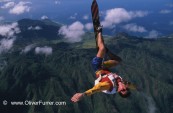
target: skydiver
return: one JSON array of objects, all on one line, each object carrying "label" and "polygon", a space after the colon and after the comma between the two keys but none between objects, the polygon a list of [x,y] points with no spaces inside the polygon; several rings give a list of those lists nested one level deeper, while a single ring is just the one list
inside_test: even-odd
[{"label": "skydiver", "polygon": [[[108,69],[114,67],[122,61],[122,59],[118,56],[110,52],[105,46],[104,41],[102,35],[102,26],[101,28],[100,25],[96,28],[97,30],[97,35],[96,42],[98,46],[98,51],[96,55],[97,56],[93,58],[92,62],[92,66],[95,72],[96,76],[95,85],[90,89],[82,93],[78,93],[74,94],[72,98],[71,99],[72,102],[76,102],[80,101],[83,97],[92,95],[93,94],[97,92],[103,92],[109,94],[114,94],[117,92],[118,92],[120,96],[125,98],[129,96],[130,94],[129,88],[128,87],[120,76],[115,73],[112,72]],[[105,61],[104,60],[104,56],[107,55],[109,56],[109,60]]]}]

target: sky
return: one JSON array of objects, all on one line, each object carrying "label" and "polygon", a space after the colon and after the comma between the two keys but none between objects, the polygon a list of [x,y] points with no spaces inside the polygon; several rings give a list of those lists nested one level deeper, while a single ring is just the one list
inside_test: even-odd
[{"label": "sky", "polygon": [[[133,35],[142,36],[148,38],[154,38],[159,36],[172,34],[173,26],[173,0],[97,0],[99,6],[101,23],[104,28],[104,34],[114,35],[119,32],[126,32]],[[71,40],[78,41],[82,40],[79,37],[84,34],[85,31],[92,31],[92,26],[90,10],[92,0],[0,0],[0,23],[8,21],[13,22],[24,18],[37,19],[41,20],[42,19],[49,19],[63,24],[64,26],[60,29],[59,33],[64,35],[66,39],[70,41]]]}]

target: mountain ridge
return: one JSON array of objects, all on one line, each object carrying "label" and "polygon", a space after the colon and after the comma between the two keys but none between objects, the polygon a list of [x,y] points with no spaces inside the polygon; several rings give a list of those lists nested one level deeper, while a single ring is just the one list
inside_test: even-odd
[{"label": "mountain ridge", "polygon": [[[21,33],[17,35],[16,41],[14,43],[14,47],[12,52],[8,52],[0,55],[0,60],[2,57],[2,61],[6,61],[6,64],[0,72],[0,90],[1,102],[5,100],[9,101],[23,101],[27,100],[34,101],[57,101],[66,102],[66,106],[10,106],[9,103],[6,107],[0,103],[0,107],[4,109],[2,113],[34,113],[48,113],[46,112],[55,113],[104,113],[108,112],[113,113],[154,113],[172,113],[173,108],[169,106],[173,106],[173,80],[172,76],[173,72],[172,70],[173,64],[173,38],[142,39],[126,34],[119,34],[113,37],[104,36],[105,42],[109,49],[120,56],[123,60],[123,63],[111,70],[117,73],[125,79],[136,84],[139,90],[140,91],[132,91],[132,95],[128,99],[123,99],[118,95],[107,95],[102,93],[98,93],[86,98],[75,104],[70,101],[72,95],[77,92],[83,92],[94,85],[95,76],[90,63],[92,59],[96,54],[94,34],[92,33],[86,33],[83,37],[82,42],[72,43],[64,42],[63,37],[59,36],[51,38],[49,36],[49,28],[54,29],[54,37],[59,27],[49,26],[49,24],[45,33],[38,32],[32,35],[30,42],[25,36],[25,30],[21,29]],[[52,47],[53,51],[51,55],[38,54],[34,53],[37,46],[47,46]],[[33,43],[37,44],[28,53],[21,53],[22,48]],[[23,29],[27,29],[32,24],[29,24]],[[20,37],[24,37],[22,41],[19,43],[21,39]],[[46,24],[42,23],[46,28]]]}]

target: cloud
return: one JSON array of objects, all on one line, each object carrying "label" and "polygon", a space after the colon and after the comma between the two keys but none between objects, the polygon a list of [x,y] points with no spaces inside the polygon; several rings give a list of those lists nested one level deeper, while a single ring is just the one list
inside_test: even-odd
[{"label": "cloud", "polygon": [[93,29],[93,24],[92,23],[88,23],[86,24],[85,25],[85,29],[89,30]]},{"label": "cloud", "polygon": [[144,38],[158,38],[159,34],[159,32],[155,30],[153,30],[149,32],[149,35]]},{"label": "cloud", "polygon": [[48,19],[48,17],[44,15],[40,18],[43,20]]},{"label": "cloud", "polygon": [[84,20],[88,20],[89,18],[89,16],[88,15],[84,15],[83,18]]},{"label": "cloud", "polygon": [[2,16],[0,16],[0,21],[4,20],[4,17]]},{"label": "cloud", "polygon": [[32,49],[33,49],[35,45],[33,44],[31,44],[27,46],[22,50],[21,54],[22,53],[27,53]]},{"label": "cloud", "polygon": [[130,14],[132,18],[141,17],[147,16],[148,15],[148,11],[130,11],[129,14]]},{"label": "cloud", "polygon": [[39,26],[36,26],[34,27],[30,26],[29,28],[28,26],[28,30],[40,30],[43,29]]},{"label": "cloud", "polygon": [[52,48],[50,47],[45,46],[43,47],[36,47],[35,49],[35,53],[38,54],[45,54],[47,57],[47,55],[51,55],[52,53]]},{"label": "cloud", "polygon": [[70,43],[78,42],[82,40],[81,38],[82,34],[83,36],[85,32],[84,31],[84,26],[81,22],[77,21],[72,24],[68,26],[66,25],[61,27],[59,31],[59,34],[64,35],[64,38],[68,40],[66,41],[72,42]]},{"label": "cloud", "polygon": [[5,9],[13,7],[15,4],[14,2],[8,2],[2,6],[1,7],[1,8]]},{"label": "cloud", "polygon": [[156,104],[153,98],[151,98],[153,97],[144,93],[141,93],[141,94],[145,99],[147,103],[148,111],[148,113],[156,113],[157,109]]},{"label": "cloud", "polygon": [[169,10],[165,9],[166,10],[161,10],[160,13],[163,14],[168,14],[172,12],[173,11]]},{"label": "cloud", "polygon": [[172,8],[173,7],[173,3],[169,3],[168,5],[167,3],[167,6]]},{"label": "cloud", "polygon": [[169,25],[173,25],[173,21],[171,21],[170,20]]},{"label": "cloud", "polygon": [[22,1],[20,2],[14,6],[14,7],[10,9],[9,13],[18,15],[21,14],[26,13],[24,12],[29,12],[31,7],[27,5],[31,4],[31,2],[24,2]]},{"label": "cloud", "polygon": [[15,38],[8,39],[4,38],[5,39],[0,40],[0,54],[4,52],[6,52],[11,49],[15,40]]},{"label": "cloud", "polygon": [[79,13],[76,13],[71,16],[70,15],[70,19],[76,19],[78,14]]},{"label": "cloud", "polygon": [[37,26],[33,29],[37,30],[41,30],[42,28],[39,26]]},{"label": "cloud", "polygon": [[0,42],[0,54],[4,52],[6,52],[11,49],[15,40],[15,34],[20,33],[20,30],[18,26],[18,23],[15,22],[15,23],[3,25],[0,25],[0,35],[6,38],[1,39]]},{"label": "cloud", "polygon": [[139,33],[147,32],[147,31],[144,27],[140,26],[137,25],[132,23],[133,24],[128,24],[123,26],[123,28],[129,31],[134,32],[141,32]]},{"label": "cloud", "polygon": [[18,23],[14,22],[16,23],[14,23],[7,25],[0,25],[0,35],[8,38],[11,37],[12,37],[16,34],[20,33],[20,28],[18,27]]},{"label": "cloud", "polygon": [[115,24],[120,24],[118,23],[126,22],[134,18],[141,17],[143,17],[149,14],[148,13],[147,11],[129,11],[129,12],[123,8],[113,8],[115,9],[111,9],[106,11],[106,15],[104,19],[105,20],[101,22],[104,27],[110,27]]},{"label": "cloud", "polygon": [[0,4],[2,2],[8,2],[12,0],[0,0]]},{"label": "cloud", "polygon": [[55,2],[54,3],[58,5],[62,3],[61,2],[60,0],[55,0]]},{"label": "cloud", "polygon": [[70,20],[71,19],[75,20],[77,18],[74,16],[70,16]]},{"label": "cloud", "polygon": [[156,109],[155,103],[152,97],[147,96],[146,99],[147,97],[148,105],[148,113],[156,113],[157,107]]}]

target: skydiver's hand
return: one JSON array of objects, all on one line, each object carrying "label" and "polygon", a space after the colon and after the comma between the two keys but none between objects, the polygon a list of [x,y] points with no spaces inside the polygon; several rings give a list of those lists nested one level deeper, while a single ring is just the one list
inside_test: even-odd
[{"label": "skydiver's hand", "polygon": [[81,98],[85,95],[82,93],[76,93],[76,95],[75,93],[71,99],[72,102],[79,102],[77,101],[81,100]]}]

